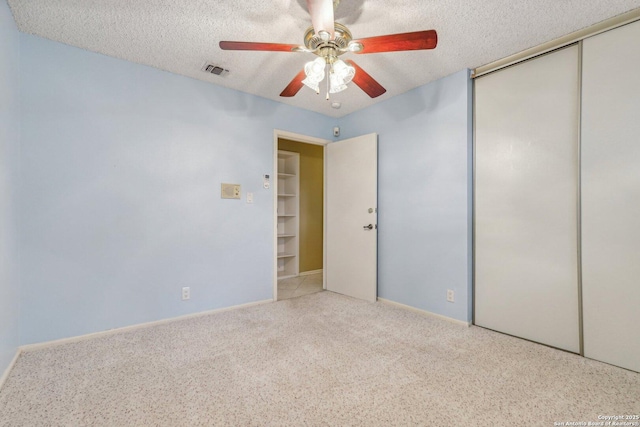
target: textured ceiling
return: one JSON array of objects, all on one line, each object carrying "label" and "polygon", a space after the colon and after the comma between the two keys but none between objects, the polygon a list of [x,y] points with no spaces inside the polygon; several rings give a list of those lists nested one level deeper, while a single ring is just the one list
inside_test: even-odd
[{"label": "textured ceiling", "polygon": [[[279,93],[314,55],[307,53],[223,51],[217,45],[222,40],[302,44],[303,33],[310,24],[305,0],[223,0],[8,0],[18,26],[21,31],[82,48],[202,80],[335,117],[340,117],[465,68],[474,68],[591,25],[640,6],[640,0],[487,0],[481,1],[437,0],[342,0],[336,11],[336,21],[348,26],[355,39],[387,34],[433,29],[438,31],[439,44],[435,50],[385,53],[363,55],[347,54],[342,57],[353,59],[387,89],[387,93],[373,100],[351,83],[346,91],[332,95],[332,101],[341,101],[341,109],[332,109],[322,93],[318,95],[304,86],[294,98],[280,98]],[[231,71],[222,77],[205,74],[200,68],[209,60]]]}]

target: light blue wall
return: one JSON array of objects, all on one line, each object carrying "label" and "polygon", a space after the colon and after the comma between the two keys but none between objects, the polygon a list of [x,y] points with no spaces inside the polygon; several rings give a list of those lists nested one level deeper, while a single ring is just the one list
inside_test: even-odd
[{"label": "light blue wall", "polygon": [[[471,196],[472,122],[471,83],[467,69],[347,116],[339,120],[342,139],[373,132],[379,133],[379,240],[378,295],[383,298],[463,321],[471,321]],[[455,291],[455,303],[447,303],[446,298],[447,288]]]},{"label": "light blue wall", "polygon": [[[334,124],[341,124],[343,138],[377,131],[380,143],[380,234],[379,296],[462,320],[470,320],[470,92],[470,84],[466,70],[338,120],[224,88],[27,35],[19,35],[22,72],[20,223],[22,287],[21,344],[45,341],[270,298],[272,294],[272,193],[262,188],[262,174],[272,174],[273,128],[329,139]],[[219,199],[220,182],[238,183],[255,194],[255,204]],[[180,301],[180,288],[191,286],[192,300]],[[456,304],[445,303],[446,288],[456,290]]]},{"label": "light blue wall", "polygon": [[[31,36],[21,34],[22,88],[22,226],[21,230],[23,283],[22,344],[46,341],[218,308],[272,298],[273,256],[272,229],[273,223],[272,192],[262,188],[262,174],[273,174],[273,128],[329,139],[334,119],[228,89]],[[219,198],[221,182],[242,184],[243,197],[248,190],[255,194],[255,204]],[[183,302],[180,298],[182,286],[191,286],[191,300]]]},{"label": "light blue wall", "polygon": [[5,1],[0,1],[0,377],[15,355],[19,342],[19,273],[17,268],[19,259],[16,234],[17,206],[17,196],[16,189],[19,173],[20,113],[19,90],[20,81],[19,74],[19,35],[10,11]]}]

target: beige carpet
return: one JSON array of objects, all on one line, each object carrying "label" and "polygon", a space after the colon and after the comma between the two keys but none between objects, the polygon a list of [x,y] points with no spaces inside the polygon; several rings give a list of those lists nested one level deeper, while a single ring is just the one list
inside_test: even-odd
[{"label": "beige carpet", "polygon": [[0,426],[175,426],[208,425],[256,426],[265,425],[314,425],[525,426],[552,426],[557,423],[598,421],[598,415],[640,414],[640,374],[479,328],[469,328],[379,303],[367,303],[327,292],[322,292],[288,300],[195,318],[22,354],[0,393]]}]

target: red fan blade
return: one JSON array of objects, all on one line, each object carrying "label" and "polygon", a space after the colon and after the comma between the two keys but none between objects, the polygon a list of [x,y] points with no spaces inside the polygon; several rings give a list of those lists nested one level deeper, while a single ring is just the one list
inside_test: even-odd
[{"label": "red fan blade", "polygon": [[219,44],[220,48],[224,50],[238,50],[261,51],[283,51],[288,52],[295,51],[292,49],[300,47],[298,45],[290,44],[268,43],[251,42],[229,41],[220,41]]},{"label": "red fan blade", "polygon": [[372,37],[358,40],[363,46],[363,50],[354,53],[361,54],[400,51],[430,49],[434,49],[437,44],[437,34],[435,30],[427,30],[423,31],[413,32]]},{"label": "red fan blade", "polygon": [[317,34],[321,31],[326,31],[330,36],[330,40],[334,40],[334,13],[333,0],[307,0],[308,9],[311,16],[312,23],[315,33]]},{"label": "red fan blade", "polygon": [[282,97],[294,97],[303,86],[302,80],[304,80],[306,76],[305,71],[301,70],[294,78],[282,92],[280,95]]},{"label": "red fan blade", "polygon": [[373,99],[385,93],[386,89],[383,87],[374,79],[353,61],[351,60],[345,60],[345,62],[354,67],[356,71],[352,81],[358,86]]}]

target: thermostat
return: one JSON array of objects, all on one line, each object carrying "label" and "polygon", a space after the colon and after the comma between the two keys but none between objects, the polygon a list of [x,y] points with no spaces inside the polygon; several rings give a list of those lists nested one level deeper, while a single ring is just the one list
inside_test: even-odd
[{"label": "thermostat", "polygon": [[221,198],[226,199],[241,199],[241,184],[235,184],[221,183]]}]

